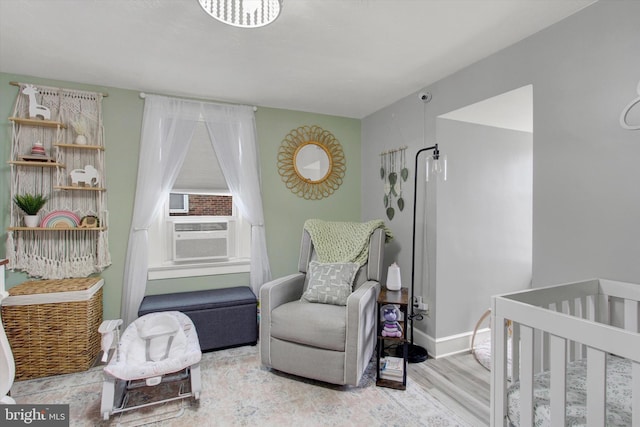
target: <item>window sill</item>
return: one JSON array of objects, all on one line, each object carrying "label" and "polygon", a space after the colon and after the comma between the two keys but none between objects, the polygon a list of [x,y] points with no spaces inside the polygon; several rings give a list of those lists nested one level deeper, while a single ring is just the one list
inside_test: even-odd
[{"label": "window sill", "polygon": [[250,259],[242,258],[244,259],[237,259],[212,263],[182,264],[171,264],[159,266],[150,266],[148,270],[148,280],[154,280],[189,277],[217,275],[241,273],[248,273],[250,270]]}]

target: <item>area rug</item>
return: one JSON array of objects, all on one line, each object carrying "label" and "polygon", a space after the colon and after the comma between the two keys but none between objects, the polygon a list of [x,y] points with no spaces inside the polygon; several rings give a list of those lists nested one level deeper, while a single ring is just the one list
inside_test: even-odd
[{"label": "area rug", "polygon": [[[102,386],[102,368],[98,367],[79,373],[18,382],[12,387],[12,396],[18,404],[70,404],[70,426],[102,426],[111,425],[134,426],[384,426],[469,426],[463,420],[408,378],[407,390],[402,391],[375,386],[375,364],[370,364],[358,387],[336,386],[288,375],[261,367],[257,346],[246,346],[203,354],[201,365],[202,381],[202,393],[199,401],[185,399],[114,415],[107,421],[102,420],[100,409]],[[172,386],[159,386],[141,390],[135,398],[144,402],[168,391]]]}]

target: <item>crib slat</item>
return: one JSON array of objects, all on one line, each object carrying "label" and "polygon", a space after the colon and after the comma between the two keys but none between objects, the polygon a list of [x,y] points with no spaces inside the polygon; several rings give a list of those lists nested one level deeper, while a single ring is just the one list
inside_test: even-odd
[{"label": "crib slat", "polygon": [[567,340],[551,334],[550,339],[550,351],[551,355],[550,360],[550,395],[551,407],[550,411],[551,419],[551,426],[558,427],[564,427],[566,415],[566,375],[567,353]]},{"label": "crib slat", "polygon": [[640,363],[633,362],[632,367],[632,427],[640,427]]},{"label": "crib slat", "polygon": [[512,324],[511,355],[511,379],[512,383],[519,381],[520,375],[520,324],[514,321]]},{"label": "crib slat", "polygon": [[636,301],[626,299],[624,305],[624,329],[634,332],[638,332],[638,302]]},{"label": "crib slat", "polygon": [[596,298],[594,295],[590,295],[586,297],[586,316],[585,318],[592,321],[597,321],[596,316]]},{"label": "crib slat", "polygon": [[538,329],[534,329],[534,346],[535,350],[534,365],[534,373],[543,372],[545,369],[543,363],[543,354],[545,350],[544,342],[543,337],[543,332]]},{"label": "crib slat", "polygon": [[546,371],[550,369],[549,353],[549,340],[550,334],[546,332],[542,332],[542,345],[541,349],[542,355],[541,353],[542,363],[542,371]]},{"label": "crib slat", "polygon": [[506,393],[507,389],[507,381],[506,372],[507,366],[506,341],[507,329],[501,326],[505,325],[505,317],[495,316],[495,307],[492,307],[492,315],[491,321],[494,326],[491,330],[491,350],[492,354],[491,387],[492,396],[491,403],[490,420],[491,426],[506,426],[507,410],[506,405],[507,397]]},{"label": "crib slat", "polygon": [[597,296],[597,317],[596,321],[605,324],[610,325],[610,311],[609,296],[601,294]]},{"label": "crib slat", "polygon": [[[576,349],[577,343],[568,339],[567,342],[568,353],[567,357],[570,362],[576,360]],[[566,306],[565,307],[564,312],[574,317],[576,316],[576,310],[575,301],[565,301]]]},{"label": "crib slat", "polygon": [[521,324],[520,330],[521,340],[521,365],[520,388],[520,417],[521,425],[533,425],[534,421],[533,404],[533,379],[534,373],[533,369],[534,349],[533,328]]},{"label": "crib slat", "polygon": [[[583,319],[587,319],[587,301],[586,297],[578,298],[576,303],[578,307],[577,308],[580,314],[578,317]],[[580,343],[577,343],[578,349],[577,348],[579,358],[586,358],[586,346]]]},{"label": "crib slat", "polygon": [[600,427],[605,425],[605,419],[606,363],[606,354],[603,352],[590,347],[587,350],[587,379],[586,383],[587,391],[587,427]]}]

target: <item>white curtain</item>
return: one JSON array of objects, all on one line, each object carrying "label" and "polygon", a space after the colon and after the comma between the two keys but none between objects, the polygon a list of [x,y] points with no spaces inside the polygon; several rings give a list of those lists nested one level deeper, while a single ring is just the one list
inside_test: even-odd
[{"label": "white curtain", "polygon": [[[251,285],[255,291],[270,278],[270,273],[264,236],[263,218],[253,112],[250,107],[225,105],[151,95],[147,95],[145,102],[140,147],[137,185],[124,273],[121,315],[126,326],[136,319],[138,310],[145,293],[148,269],[148,230],[156,216],[160,214],[186,156],[197,121],[204,116],[216,151],[222,150],[229,154],[220,157],[221,163],[228,163],[222,171],[226,176],[228,172],[237,184],[230,188],[232,195],[240,210],[254,226],[252,246]],[[255,247],[260,253],[254,259]],[[254,267],[256,261],[260,263],[259,268]],[[221,120],[229,120],[225,125]]]},{"label": "white curtain", "polygon": [[271,275],[267,251],[262,200],[261,194],[259,160],[257,144],[254,113],[252,107],[242,106],[232,106],[212,104],[203,104],[203,115],[213,146],[234,201],[242,216],[252,224],[251,246],[250,284],[255,294],[258,294],[260,286],[271,279]]}]

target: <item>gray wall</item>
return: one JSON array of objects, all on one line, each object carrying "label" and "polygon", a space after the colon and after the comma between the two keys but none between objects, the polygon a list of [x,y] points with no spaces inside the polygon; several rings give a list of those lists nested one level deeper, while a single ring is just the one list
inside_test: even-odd
[{"label": "gray wall", "polygon": [[[438,297],[431,317],[436,316],[437,336],[446,336],[455,334],[468,325],[473,325],[490,305],[490,295],[526,289],[531,286],[532,262],[532,133],[486,126],[438,118],[437,123],[437,138],[442,151],[447,153],[451,169],[448,180],[438,188],[437,205],[438,228],[437,233],[436,293]],[[454,309],[437,310],[440,306]],[[455,314],[454,320],[450,319],[452,310]],[[462,301],[459,295],[466,295]]]},{"label": "gray wall", "polygon": [[[362,220],[384,217],[381,184],[378,173],[379,152],[404,144],[408,145],[408,158],[412,159],[418,149],[436,142],[436,119],[439,115],[492,96],[532,83],[534,96],[533,169],[533,286],[539,286],[592,277],[602,277],[640,283],[640,194],[637,189],[640,178],[640,132],[621,129],[618,121],[622,108],[635,98],[640,72],[640,2],[602,0],[545,30],[427,87],[434,99],[426,105],[417,98],[418,91],[362,120]],[[415,327],[438,339],[443,330],[448,334],[470,331],[474,322],[458,322],[460,304],[487,304],[473,301],[474,295],[460,290],[457,305],[440,304],[437,298],[429,303],[438,307],[437,329],[433,318],[417,323]],[[406,287],[410,285],[411,261],[411,208],[388,222],[398,239],[387,248],[387,264],[398,259]],[[406,195],[412,194],[412,184],[404,187]],[[450,164],[450,174],[456,174],[455,166]]]}]

